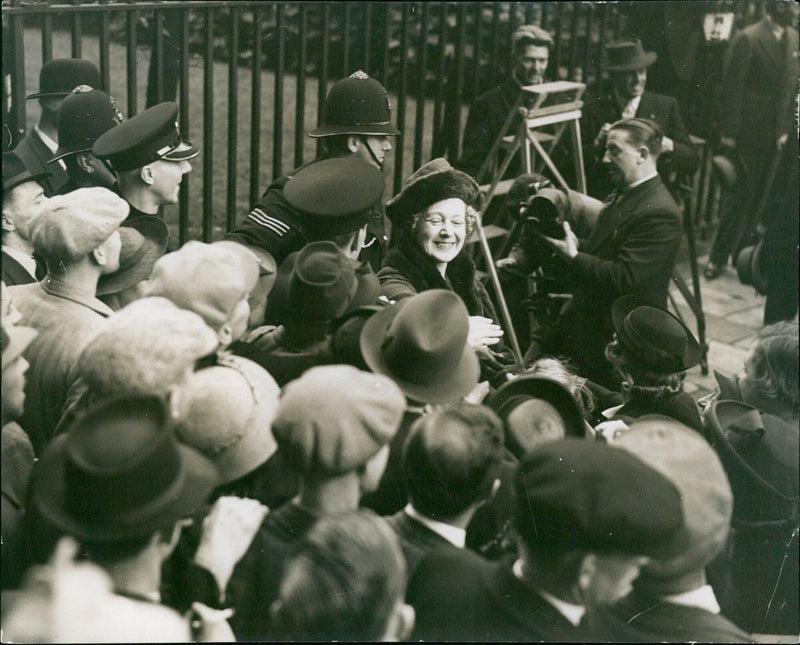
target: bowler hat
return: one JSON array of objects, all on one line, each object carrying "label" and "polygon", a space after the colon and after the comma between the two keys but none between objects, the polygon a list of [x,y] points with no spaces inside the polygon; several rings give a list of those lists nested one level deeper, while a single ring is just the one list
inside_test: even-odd
[{"label": "bowler hat", "polygon": [[365,323],[361,333],[361,348],[365,361],[373,371],[390,376],[410,399],[428,403],[441,403],[453,401],[466,395],[477,384],[480,370],[477,356],[467,341],[469,330],[469,315],[461,298],[451,290],[431,289],[403,300],[372,315]]},{"label": "bowler hat", "polygon": [[31,327],[3,324],[0,330],[2,337],[2,366],[6,367],[23,353],[32,340],[38,335],[38,331]]},{"label": "bowler hat", "polygon": [[91,541],[106,542],[144,537],[189,515],[203,502],[218,482],[218,476],[212,463],[198,452],[176,441],[165,402],[155,397],[109,399],[88,410],[67,432],[55,437],[45,449],[38,466],[39,470],[33,486],[33,499],[40,513],[49,521],[69,535]]},{"label": "bowler hat", "polygon": [[570,438],[557,441],[541,444],[529,452],[520,462],[515,481],[517,508],[515,520],[517,531],[530,547],[537,550],[564,552],[575,550],[602,553],[672,557],[685,545],[680,536],[684,526],[680,492],[675,485],[660,473],[629,452],[606,444]]},{"label": "bowler hat", "polygon": [[385,189],[385,182],[382,172],[375,166],[352,155],[316,161],[304,167],[288,180],[283,189],[283,195],[292,207],[300,211],[302,227],[318,234],[312,236],[327,238],[356,230],[367,223],[369,214],[380,201]]},{"label": "bowler hat", "polygon": [[99,279],[96,294],[100,296],[120,292],[137,284],[151,275],[156,262],[165,252],[169,233],[165,222],[157,216],[142,216],[131,219],[119,229],[122,244],[120,252],[119,269],[111,274],[104,274]]},{"label": "bowler hat", "polygon": [[549,378],[531,375],[522,375],[503,384],[486,404],[492,407],[504,420],[520,404],[533,398],[543,400],[554,406],[563,419],[565,428],[565,435],[580,438],[586,437],[586,425],[579,406],[572,394],[564,386]]},{"label": "bowler hat", "polygon": [[122,122],[124,118],[114,98],[101,90],[95,89],[87,85],[79,85],[63,101],[58,110],[57,128],[58,132],[58,148],[55,156],[47,162],[52,163],[70,154],[82,152],[90,152],[95,141],[108,130]]},{"label": "bowler hat", "polygon": [[23,183],[31,181],[36,181],[52,176],[50,172],[37,172],[38,168],[31,168],[26,165],[26,161],[15,152],[11,151],[9,152],[4,152],[2,156],[2,167],[3,189],[4,194]]},{"label": "bowler hat", "polygon": [[612,42],[606,45],[607,65],[607,71],[630,71],[648,67],[654,63],[657,59],[657,54],[654,52],[645,52],[639,39]]},{"label": "bowler hat", "polygon": [[429,206],[439,201],[450,198],[461,198],[467,205],[480,208],[481,193],[477,182],[467,174],[452,167],[448,161],[443,158],[436,158],[422,166],[404,181],[402,191],[387,202],[386,213],[393,224],[421,212]]},{"label": "bowler hat", "polygon": [[797,425],[738,401],[716,401],[711,406],[706,416],[706,425],[711,441],[725,468],[734,494],[734,520],[751,521],[776,521],[796,517],[798,501],[800,497],[800,448]]},{"label": "bowler hat", "polygon": [[63,58],[61,59],[52,59],[46,62],[40,70],[39,79],[39,91],[26,97],[28,99],[55,96],[67,96],[76,86],[85,85],[99,89],[102,85],[100,71],[94,63],[80,58]]},{"label": "bowler hat", "polygon": [[317,129],[308,134],[312,137],[321,137],[344,134],[354,134],[380,136],[401,136],[400,131],[391,124],[391,105],[387,91],[378,81],[370,77],[364,72],[360,70],[339,81],[332,87],[325,100],[322,119]]},{"label": "bowler hat", "polygon": [[769,286],[769,275],[764,271],[763,262],[764,258],[763,249],[764,244],[763,240],[759,240],[756,244],[742,248],[737,257],[736,264],[738,278],[743,285],[752,285],[760,295],[765,295]]},{"label": "bowler hat", "polygon": [[645,304],[643,300],[634,295],[626,295],[616,300],[612,308],[612,318],[615,331],[620,342],[636,360],[654,372],[667,374],[685,371],[698,363],[701,358],[701,351],[698,343],[688,328],[672,314],[662,309]]},{"label": "bowler hat", "polygon": [[179,106],[173,102],[164,102],[147,109],[105,132],[94,143],[92,151],[98,158],[107,159],[116,171],[128,171],[136,169],[158,160],[179,161],[192,159],[199,154],[199,150],[182,138],[177,119]]}]

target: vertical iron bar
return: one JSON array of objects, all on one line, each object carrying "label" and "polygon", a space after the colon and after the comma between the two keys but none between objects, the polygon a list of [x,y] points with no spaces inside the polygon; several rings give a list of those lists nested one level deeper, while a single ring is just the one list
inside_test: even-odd
[{"label": "vertical iron bar", "polygon": [[384,16],[383,31],[383,54],[382,58],[383,64],[381,80],[384,87],[388,87],[388,81],[390,68],[391,64],[390,57],[391,25],[391,12],[392,4],[388,3],[383,3]]},{"label": "vertical iron bar", "polygon": [[582,82],[588,85],[589,81],[590,71],[592,67],[592,58],[591,54],[592,48],[592,32],[594,27],[595,5],[590,3],[588,4],[586,9],[587,13],[586,20],[586,35],[584,41],[584,52],[583,77]]},{"label": "vertical iron bar", "polygon": [[44,14],[42,17],[42,30],[41,34],[42,54],[42,63],[45,63],[53,58],[52,24],[52,18],[51,14]]},{"label": "vertical iron bar", "polygon": [[596,52],[595,67],[595,82],[597,91],[601,92],[603,56],[603,49],[606,38],[606,34],[608,29],[609,15],[611,8],[608,3],[604,3],[601,7],[602,16]]},{"label": "vertical iron bar", "polygon": [[300,3],[299,53],[297,75],[295,123],[295,138],[294,142],[295,148],[294,167],[302,166],[304,156],[305,128],[305,107],[306,83],[307,45],[306,41],[308,28],[308,9],[305,3]]},{"label": "vertical iron bar", "polygon": [[[400,63],[400,75],[398,93],[397,127],[401,132],[405,132],[406,99],[407,87],[408,56],[402,55]],[[399,191],[402,184],[402,180],[404,172],[403,166],[404,152],[404,146],[402,142],[398,142],[395,151],[394,174],[394,188],[395,192]],[[404,3],[402,8],[401,27],[401,52],[406,52],[408,48],[408,33],[410,14],[410,3]]]},{"label": "vertical iron bar", "polygon": [[447,6],[445,2],[439,2],[439,8],[440,14],[438,48],[438,72],[436,76],[436,89],[434,103],[434,116],[433,120],[434,126],[432,152],[433,157],[440,156],[441,150],[446,147],[445,128],[442,115],[444,110],[444,90],[446,70],[446,47],[447,25]]},{"label": "vertical iron bar", "polygon": [[[181,133],[185,138],[190,140],[189,125],[189,106],[190,102],[189,89],[189,10],[182,8],[179,44],[180,48],[179,101],[179,121]],[[179,241],[181,245],[186,242],[189,236],[189,193],[190,173],[183,177],[180,187],[179,214]]]},{"label": "vertical iron bar", "polygon": [[226,232],[231,230],[235,226],[236,216],[237,194],[238,129],[238,74],[240,10],[234,5],[230,9],[229,55],[228,78],[228,123],[227,158],[227,192],[226,215]]},{"label": "vertical iron bar", "polygon": [[[422,10],[420,18],[420,39],[418,63],[418,86],[416,100],[414,151],[413,160],[413,169],[419,168],[422,162],[424,130],[424,117],[426,98],[427,46],[427,28],[429,13],[428,3],[422,3]],[[403,145],[399,139],[397,145]]]},{"label": "vertical iron bar", "polygon": [[204,84],[203,127],[203,195],[202,224],[202,238],[204,242],[211,242],[213,233],[213,181],[214,177],[213,168],[213,138],[214,132],[213,121],[214,103],[213,80],[214,47],[213,24],[213,8],[207,8],[205,18]]},{"label": "vertical iron bar", "polygon": [[482,27],[482,14],[483,10],[482,3],[475,3],[475,18],[474,23],[476,32],[473,44],[473,78],[472,91],[470,100],[474,100],[480,93],[481,82],[481,55],[483,51]]},{"label": "vertical iron bar", "polygon": [[[322,56],[319,76],[318,93],[318,118],[317,122],[321,123],[323,119],[324,102],[327,95],[327,88],[329,57],[330,25],[330,3],[323,3],[322,19],[323,23],[322,28]],[[321,156],[323,148],[322,139],[317,139],[317,157]]]},{"label": "vertical iron bar", "polygon": [[164,50],[163,27],[163,15],[161,11],[153,11],[154,48],[151,50],[155,60],[150,62],[152,66],[155,62],[156,68],[156,92],[155,94],[156,104],[162,103],[164,94]]},{"label": "vertical iron bar", "polygon": [[82,30],[81,13],[73,13],[71,49],[71,54],[73,58],[82,58]]},{"label": "vertical iron bar", "polygon": [[559,3],[554,6],[555,18],[555,23],[554,50],[550,65],[550,75],[553,80],[560,80],[560,76],[562,43],[562,7]]},{"label": "vertical iron bar", "polygon": [[342,45],[342,65],[343,77],[349,76],[351,72],[349,65],[350,32],[350,14],[351,6],[349,2],[345,2],[344,5],[343,30]]},{"label": "vertical iron bar", "polygon": [[127,37],[128,45],[126,49],[127,75],[127,86],[128,118],[134,116],[137,112],[137,87],[137,38],[136,34],[137,16],[137,11],[130,11],[127,15]]},{"label": "vertical iron bar", "polygon": [[463,3],[458,5],[457,12],[457,32],[455,70],[454,69],[455,83],[455,90],[452,96],[454,103],[453,121],[450,125],[451,129],[451,145],[447,146],[452,159],[457,159],[460,155],[460,140],[461,102],[461,98],[463,94],[464,76],[464,52],[466,36],[466,18],[467,6]]},{"label": "vertical iron bar", "polygon": [[364,27],[362,39],[364,50],[364,57],[363,68],[365,72],[371,75],[372,72],[370,63],[371,27],[371,11],[372,3],[368,2],[360,4],[362,5],[364,13]]},{"label": "vertical iron bar", "polygon": [[578,22],[580,11],[580,4],[576,2],[570,3],[571,11],[571,21],[569,57],[568,70],[568,80],[575,80],[575,71],[577,60],[577,46]]},{"label": "vertical iron bar", "polygon": [[104,10],[100,15],[99,59],[102,86],[105,91],[110,92],[110,16],[108,11]]},{"label": "vertical iron bar", "polygon": [[489,67],[489,84],[490,88],[494,84],[490,81],[495,78],[499,78],[498,73],[499,72],[498,65],[499,27],[499,19],[500,7],[499,3],[492,3],[492,26],[491,45]]},{"label": "vertical iron bar", "polygon": [[285,46],[284,13],[286,7],[282,4],[277,4],[276,12],[277,58],[275,62],[274,91],[273,149],[272,178],[276,179],[282,175],[282,156],[284,111],[283,100],[284,96]]},{"label": "vertical iron bar", "polygon": [[261,120],[262,36],[263,23],[260,9],[253,8],[253,48],[252,69],[251,126],[250,175],[250,189],[249,193],[250,201],[249,207],[253,206],[258,200],[260,192],[260,152]]},{"label": "vertical iron bar", "polygon": [[27,130],[26,111],[26,103],[25,98],[26,94],[25,79],[24,33],[22,16],[16,15],[10,17],[10,24],[13,43],[14,57],[14,70],[12,88],[12,124],[16,131],[12,133],[14,142]]}]

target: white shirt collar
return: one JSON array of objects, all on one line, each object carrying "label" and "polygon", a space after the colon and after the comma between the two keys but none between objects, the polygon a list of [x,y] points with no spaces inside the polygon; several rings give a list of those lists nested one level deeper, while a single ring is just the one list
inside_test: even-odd
[{"label": "white shirt collar", "polygon": [[[568,602],[556,597],[537,586],[525,581],[525,584],[532,587],[544,600],[550,604],[567,620],[575,627],[579,626],[583,618],[586,611],[585,606]],[[524,575],[522,569],[522,560],[516,560],[513,566],[513,573],[520,581],[524,580]]]},{"label": "white shirt collar", "polygon": [[673,604],[701,608],[713,614],[720,614],[720,607],[714,593],[713,588],[709,585],[705,585],[696,589],[679,594],[663,596],[664,600]]},{"label": "white shirt collar", "polygon": [[627,99],[621,96],[615,92],[615,98],[620,108],[623,112],[627,111],[635,115],[638,110],[642,95],[639,95],[631,99]]},{"label": "white shirt collar", "polygon": [[411,503],[408,503],[404,510],[406,514],[439,535],[458,548],[464,548],[466,539],[466,530],[458,527],[435,520],[421,514],[415,509]]},{"label": "white shirt collar", "polygon": [[51,138],[40,129],[38,124],[34,125],[34,130],[46,146],[50,149],[53,154],[55,154],[58,148],[58,143]]},{"label": "white shirt collar", "polygon": [[2,245],[2,251],[6,253],[20,264],[31,276],[35,278],[36,270],[36,263],[33,257],[13,247]]},{"label": "white shirt collar", "polygon": [[653,171],[651,174],[632,183],[625,187],[627,191],[637,186],[642,184],[651,179],[659,175],[657,171]]}]

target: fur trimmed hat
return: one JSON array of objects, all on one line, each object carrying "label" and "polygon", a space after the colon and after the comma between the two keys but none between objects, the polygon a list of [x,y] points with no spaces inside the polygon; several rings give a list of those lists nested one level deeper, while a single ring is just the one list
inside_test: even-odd
[{"label": "fur trimmed hat", "polygon": [[448,161],[443,158],[436,158],[422,166],[405,180],[402,191],[386,203],[386,214],[394,225],[407,220],[436,202],[451,198],[460,198],[469,206],[479,210],[482,202],[482,196],[479,185],[471,176],[452,167]]}]

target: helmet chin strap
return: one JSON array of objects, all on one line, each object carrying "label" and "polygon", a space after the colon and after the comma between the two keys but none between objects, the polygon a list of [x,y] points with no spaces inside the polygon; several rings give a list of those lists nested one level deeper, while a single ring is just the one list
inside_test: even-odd
[{"label": "helmet chin strap", "polygon": [[363,136],[359,135],[359,139],[361,140],[368,151],[370,155],[374,161],[381,170],[383,169],[383,162],[381,162],[375,153],[367,138]]}]

